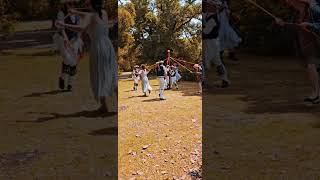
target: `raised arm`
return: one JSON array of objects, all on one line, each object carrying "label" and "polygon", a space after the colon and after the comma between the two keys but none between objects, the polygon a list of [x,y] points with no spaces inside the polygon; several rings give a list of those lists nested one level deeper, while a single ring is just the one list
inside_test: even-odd
[{"label": "raised arm", "polygon": [[82,33],[83,31],[87,31],[86,30],[91,23],[92,21],[92,15],[90,16],[86,16],[86,17],[83,22],[79,25],[76,25],[66,24],[60,21],[57,22],[57,24],[66,28],[70,30],[75,32],[79,32]]},{"label": "raised arm", "polygon": [[78,15],[82,17],[86,16],[90,16],[92,14],[89,12],[85,12],[79,11],[75,9],[71,9],[70,8],[69,13],[72,14]]}]

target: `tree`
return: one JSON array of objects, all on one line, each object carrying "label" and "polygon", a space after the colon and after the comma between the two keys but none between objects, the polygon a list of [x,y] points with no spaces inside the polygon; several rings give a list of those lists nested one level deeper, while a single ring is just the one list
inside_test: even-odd
[{"label": "tree", "polygon": [[14,31],[14,27],[13,24],[15,23],[16,19],[16,14],[12,13],[12,7],[9,0],[0,0],[0,32],[10,33]]},{"label": "tree", "polygon": [[118,10],[119,25],[118,50],[118,58],[120,69],[129,70],[132,65],[134,62],[133,58],[129,61],[127,61],[130,56],[129,50],[131,46],[134,41],[134,39],[131,33],[130,34],[132,27],[133,29],[134,21],[134,15],[135,17],[134,8],[133,10],[132,8],[130,13],[127,9],[131,9],[129,7],[127,8],[120,6]]},{"label": "tree", "polygon": [[[129,33],[133,39],[133,41],[128,49],[129,61],[135,61],[135,63],[153,63],[158,60],[166,57],[168,48],[173,50],[173,56],[182,56],[190,61],[195,61],[200,58],[201,50],[201,23],[198,22],[201,18],[201,3],[198,1],[185,1],[182,3],[178,0],[133,0],[123,5],[124,8],[134,16],[134,24]],[[129,39],[124,37],[129,34],[120,34],[125,39]]]}]

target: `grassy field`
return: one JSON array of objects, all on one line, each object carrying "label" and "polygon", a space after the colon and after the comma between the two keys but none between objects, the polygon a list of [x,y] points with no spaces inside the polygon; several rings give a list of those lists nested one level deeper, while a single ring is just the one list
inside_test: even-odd
[{"label": "grassy field", "polygon": [[252,180],[261,179],[275,180],[282,179],[320,179],[320,143],[319,139],[320,133],[320,106],[309,106],[302,103],[304,96],[309,95],[310,90],[305,70],[297,59],[283,58],[262,57],[243,55],[240,62],[236,64],[228,62],[227,64],[231,74],[232,86],[227,90],[211,89],[203,94],[203,114],[203,133],[204,173],[204,179],[248,179]]},{"label": "grassy field", "polygon": [[81,180],[94,179],[114,179],[117,175],[117,116],[105,117],[95,111],[99,106],[94,100],[90,89],[88,59],[87,57],[80,62],[78,74],[74,83],[74,92],[59,91],[57,85],[58,75],[60,71],[61,59],[47,50],[25,49],[17,51],[7,51],[0,55],[0,143],[0,179],[30,180],[39,179],[77,179]]},{"label": "grassy field", "polygon": [[184,82],[180,84],[180,90],[165,91],[166,101],[159,101],[158,92],[157,80],[151,80],[151,85],[154,90],[149,97],[141,97],[141,85],[137,91],[132,91],[133,85],[133,81],[129,79],[119,80],[119,155],[119,179],[127,180],[128,179],[191,179],[190,172],[198,173],[201,169],[202,159],[202,109],[201,96],[197,95],[197,85],[193,82]]}]

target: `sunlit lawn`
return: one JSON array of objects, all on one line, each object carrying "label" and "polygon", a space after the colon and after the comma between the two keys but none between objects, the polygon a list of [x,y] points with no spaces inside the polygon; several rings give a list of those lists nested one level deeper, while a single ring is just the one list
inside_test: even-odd
[{"label": "sunlit lawn", "polygon": [[[190,178],[187,174],[193,169],[198,170],[202,161],[201,157],[202,137],[202,129],[201,125],[202,121],[202,97],[196,94],[197,90],[197,85],[193,82],[181,82],[179,91],[175,90],[165,91],[166,101],[159,101],[158,92],[157,80],[151,80],[151,84],[154,90],[149,97],[141,97],[141,84],[136,92],[132,91],[133,81],[129,79],[119,81],[119,105],[120,109],[119,118],[119,179],[126,179],[134,178],[141,179],[168,179],[185,177]],[[148,147],[143,150],[144,145]]]}]

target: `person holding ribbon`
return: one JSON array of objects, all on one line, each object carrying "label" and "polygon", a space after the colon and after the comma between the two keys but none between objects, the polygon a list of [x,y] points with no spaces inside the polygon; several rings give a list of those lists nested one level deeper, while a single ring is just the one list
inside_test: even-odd
[{"label": "person holding ribbon", "polygon": [[229,58],[236,61],[237,59],[234,48],[235,48],[240,44],[242,40],[230,24],[230,18],[229,20],[230,12],[228,0],[220,0],[222,8],[219,11],[218,15],[220,22],[219,34],[220,46],[220,56],[223,61],[223,59],[225,50],[229,50]]},{"label": "person holding ribbon", "polygon": [[309,79],[312,85],[312,91],[310,96],[305,98],[303,102],[314,104],[320,104],[320,92],[319,75],[318,68],[320,64],[320,49],[319,41],[320,41],[319,37],[316,33],[320,31],[320,9],[319,2],[315,0],[293,0],[289,1],[285,0],[284,3],[300,12],[297,18],[297,23],[287,23],[283,21],[283,20],[279,18],[275,18],[276,23],[282,26],[287,25],[287,24],[295,27],[298,36],[298,40],[300,48],[300,53],[302,58],[306,60],[307,71]]},{"label": "person holding ribbon", "polygon": [[74,9],[69,10],[69,13],[79,15],[83,19],[83,23],[79,25],[66,24],[66,23],[59,21],[57,24],[71,30],[75,32],[84,32],[88,34],[90,38],[91,42],[90,53],[90,73],[91,87],[94,97],[101,105],[98,111],[104,113],[112,113],[117,111],[117,107],[115,106],[117,103],[117,93],[118,89],[117,70],[118,70],[116,56],[114,48],[111,41],[109,37],[108,16],[106,11],[102,9],[103,1],[101,0],[85,0],[85,5],[91,12],[84,12],[78,11]]},{"label": "person holding ribbon", "polygon": [[[221,85],[220,86],[221,88],[225,88],[229,86],[230,84],[230,80],[229,82],[227,70],[221,59],[220,54],[220,43],[219,36],[220,26],[221,24],[218,15],[219,8],[220,10],[222,6],[221,2],[212,0],[207,0],[203,2],[202,12],[203,10],[203,28],[202,32],[203,44],[204,63],[205,71],[208,73],[211,68],[211,67],[213,63],[216,67],[217,72],[220,77],[222,81]],[[210,84],[206,84],[207,86]]]}]

